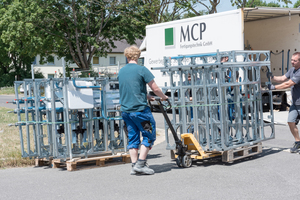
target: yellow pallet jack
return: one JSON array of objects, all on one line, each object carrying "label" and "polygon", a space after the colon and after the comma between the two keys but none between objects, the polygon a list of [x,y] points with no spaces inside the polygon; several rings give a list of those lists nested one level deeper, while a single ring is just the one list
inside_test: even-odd
[{"label": "yellow pallet jack", "polygon": [[180,140],[174,128],[171,123],[169,118],[167,114],[167,111],[171,109],[171,104],[169,100],[166,101],[168,105],[164,105],[161,101],[160,98],[155,98],[158,104],[160,111],[162,112],[165,119],[167,123],[174,138],[176,147],[175,152],[176,163],[178,167],[182,167],[187,168],[192,166],[192,163],[193,159],[198,160],[202,160],[211,158],[216,157],[220,157],[222,156],[222,152],[208,152],[204,151],[192,133],[189,133],[181,134],[181,138]]}]

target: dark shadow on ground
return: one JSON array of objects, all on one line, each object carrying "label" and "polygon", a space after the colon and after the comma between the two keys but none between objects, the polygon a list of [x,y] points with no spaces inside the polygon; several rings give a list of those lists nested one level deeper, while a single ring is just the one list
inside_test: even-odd
[{"label": "dark shadow on ground", "polygon": [[[203,160],[193,160],[193,163],[192,167],[208,167],[214,165],[230,166],[238,164],[247,162],[253,160],[263,158],[263,157],[278,153],[286,149],[284,148],[263,148],[262,153],[240,159],[230,163],[224,162],[222,162],[222,157],[216,157]],[[163,165],[150,165],[150,166],[155,172],[156,173],[163,173],[168,172],[175,169],[175,170],[180,169],[186,169],[178,166],[177,167],[176,160],[170,158],[170,162],[162,164]],[[165,155],[157,154],[149,154],[147,158],[148,159],[153,159],[163,157],[165,157]]]},{"label": "dark shadow on ground", "polygon": [[[193,160],[193,164],[192,167],[208,167],[214,165],[230,166],[238,164],[247,162],[253,160],[263,158],[263,157],[271,155],[282,152],[286,148],[278,148],[272,147],[274,148],[263,148],[262,153],[255,155],[236,160],[230,163],[224,162],[222,162],[222,158],[221,156],[219,157],[211,158],[203,160]],[[171,159],[169,156],[160,154],[148,154],[147,158],[148,160],[153,159],[155,159],[165,157],[170,160],[169,161],[169,162],[158,165],[151,165],[150,163],[150,167],[156,172],[154,173],[163,173],[171,171],[171,170],[184,169],[177,166],[176,161],[175,159]],[[86,168],[91,168],[96,167],[94,163],[87,164],[87,163],[81,166],[79,164],[76,169],[79,170]],[[111,163],[114,164],[118,164],[122,162],[122,158],[118,158],[111,161],[106,162],[106,163],[108,167]],[[62,166],[62,168],[58,168],[59,171],[67,171],[67,169],[65,165]],[[43,169],[52,169],[52,166],[42,166]],[[41,168],[39,167],[33,167],[36,168]]]},{"label": "dark shadow on ground", "polygon": [[285,149],[283,148],[277,148],[275,149],[271,148],[267,148],[269,149],[264,149],[263,148],[262,153],[247,157],[236,160],[232,162],[222,162],[222,158],[220,157],[213,158],[205,160],[199,160],[193,161],[193,165],[201,166],[203,167],[207,167],[213,165],[219,165],[230,166],[246,162],[257,159],[263,158],[263,157],[278,153],[283,151]]},{"label": "dark shadow on ground", "polygon": [[156,175],[158,173],[163,173],[168,172],[172,170],[176,170],[181,168],[178,168],[175,162],[170,161],[170,163],[166,163],[159,165],[150,165],[150,169],[151,168],[155,171]]},{"label": "dark shadow on ground", "polygon": [[148,154],[147,156],[147,160],[152,159],[160,158],[163,156],[160,154]]}]

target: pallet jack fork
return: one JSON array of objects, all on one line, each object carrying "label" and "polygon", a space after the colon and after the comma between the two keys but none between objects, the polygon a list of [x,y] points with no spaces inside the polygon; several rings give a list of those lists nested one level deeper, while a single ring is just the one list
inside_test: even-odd
[{"label": "pallet jack fork", "polygon": [[175,142],[176,149],[175,152],[176,163],[178,167],[182,167],[187,168],[192,166],[192,159],[201,159],[199,160],[207,159],[209,158],[222,156],[222,152],[205,152],[201,147],[199,143],[196,139],[192,133],[181,134],[181,138],[180,140],[167,114],[167,110],[171,109],[171,104],[169,100],[167,100],[167,106],[164,106],[161,101],[160,98],[155,98],[162,113],[167,123],[174,138]]}]

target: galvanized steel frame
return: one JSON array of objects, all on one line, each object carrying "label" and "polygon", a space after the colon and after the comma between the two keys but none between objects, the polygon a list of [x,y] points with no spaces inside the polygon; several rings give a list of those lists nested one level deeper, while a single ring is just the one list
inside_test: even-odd
[{"label": "galvanized steel frame", "polygon": [[[127,152],[127,138],[123,129],[123,122],[119,108],[118,98],[111,109],[106,106],[109,95],[115,93],[119,94],[118,90],[109,90],[110,83],[117,83],[117,79],[98,77],[96,78],[75,78],[27,79],[23,81],[15,81],[14,85],[15,89],[15,100],[12,102],[17,105],[14,112],[18,117],[18,122],[13,125],[20,127],[19,128],[22,157],[39,158],[67,159],[71,159],[75,157],[86,157],[103,153],[109,153],[114,154],[120,152]],[[68,106],[68,94],[70,84],[75,85],[76,81],[83,81],[89,83],[94,86],[81,87],[77,90],[91,89],[94,91],[92,97],[94,101],[94,105],[92,109],[70,109]],[[18,88],[23,84],[24,92],[24,97],[18,92]],[[87,142],[83,144],[83,137],[87,137]],[[81,130],[81,134],[76,133],[77,128]],[[80,112],[83,117],[79,119]],[[51,92],[46,94],[46,89]],[[26,127],[24,132],[22,127]]]},{"label": "galvanized steel frame", "polygon": [[[169,76],[169,86],[163,88],[163,91],[171,91],[172,113],[172,125],[179,134],[190,132],[194,134],[204,151],[225,151],[239,147],[258,143],[275,137],[272,98],[269,98],[270,111],[269,116],[272,122],[266,123],[263,119],[262,92],[267,92],[271,96],[271,91],[261,91],[261,67],[267,67],[270,72],[270,53],[267,51],[232,51],[218,52],[196,55],[182,55],[174,57],[164,57],[164,67],[153,68],[153,70],[159,70],[164,74]],[[165,128],[167,145],[167,149],[175,149],[175,144],[171,142],[168,132],[169,127],[165,123]],[[238,80],[234,78],[228,78],[227,70],[231,71],[231,77],[236,77],[238,71],[241,75]],[[265,131],[266,126],[270,128],[270,134],[266,136]],[[228,57],[228,62],[222,62],[222,57]],[[191,78],[191,82],[187,82],[189,74]],[[192,96],[192,100],[188,99]]]}]

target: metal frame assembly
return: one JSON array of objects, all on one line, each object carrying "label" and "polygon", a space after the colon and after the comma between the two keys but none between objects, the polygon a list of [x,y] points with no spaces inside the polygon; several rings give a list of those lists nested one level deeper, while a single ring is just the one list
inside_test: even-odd
[{"label": "metal frame assembly", "polygon": [[[262,93],[265,92],[272,94],[270,90],[263,91],[261,88],[261,68],[266,67],[270,71],[270,52],[266,51],[232,51],[218,52],[196,55],[185,55],[173,57],[164,57],[164,67],[153,68],[153,70],[159,70],[165,75],[169,76],[169,81],[163,89],[163,91],[169,91],[171,95],[170,100],[172,107],[171,125],[165,124],[166,141],[168,150],[172,150],[176,149],[176,142],[169,132],[170,126],[172,126],[177,134],[181,135],[181,139],[188,149],[198,149],[197,153],[199,158],[205,158],[207,156],[199,155],[200,147],[202,152],[223,152],[247,146],[255,145],[267,140],[275,137],[272,97],[269,99],[270,111],[268,115],[269,123],[264,122],[263,116]],[[186,137],[186,133],[191,133],[189,137]],[[180,156],[185,156],[178,153],[176,154]],[[266,131],[267,127],[271,130]],[[192,144],[193,139],[195,143]]]},{"label": "metal frame assembly", "polygon": [[[19,127],[22,157],[69,160],[76,158],[95,156],[105,152],[108,155],[122,154],[127,152],[127,138],[124,131],[119,102],[119,91],[117,79],[104,77],[90,78],[76,78],[71,78],[29,79],[22,81],[15,81],[14,85],[15,89],[15,99],[12,103],[16,104],[16,108],[13,112],[18,115],[18,122],[14,125]],[[23,84],[24,92],[24,96],[18,93],[18,88]]]},{"label": "metal frame assembly", "polygon": [[[275,137],[272,97],[269,100],[270,110],[268,114],[268,122],[264,121],[263,116],[262,93],[267,92],[271,97],[273,92],[261,89],[261,72],[266,72],[262,68],[270,70],[270,51],[230,51],[218,52],[196,55],[184,55],[173,57],[164,57],[164,67],[153,68],[169,76],[169,82],[161,89],[165,92],[170,91],[169,105],[172,110],[172,119],[168,118],[161,101],[157,99],[158,104],[165,117],[165,132],[168,150],[176,150],[177,162],[178,167],[190,167],[192,158],[197,159],[204,159],[221,155],[224,161],[233,161],[235,153],[245,156],[262,152],[261,142]],[[72,78],[66,78],[64,72],[64,78],[38,79],[29,79],[15,82],[15,100],[16,108],[14,112],[18,115],[18,122],[14,125],[19,127],[22,157],[47,158],[70,160],[70,166],[77,165],[73,158],[86,158],[104,153],[114,155],[118,153],[126,153],[127,138],[123,129],[123,122],[119,108],[119,92],[118,81],[113,78],[77,78],[73,73]],[[18,90],[21,84],[24,89],[24,97],[20,97]]]}]

